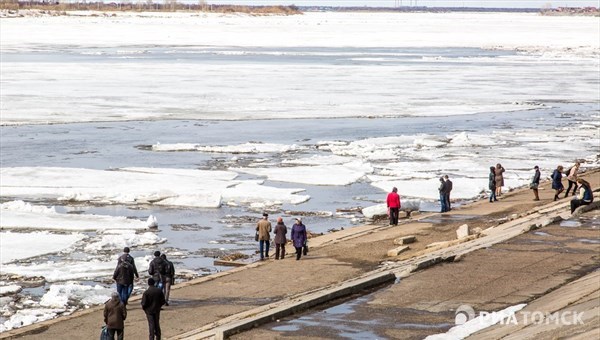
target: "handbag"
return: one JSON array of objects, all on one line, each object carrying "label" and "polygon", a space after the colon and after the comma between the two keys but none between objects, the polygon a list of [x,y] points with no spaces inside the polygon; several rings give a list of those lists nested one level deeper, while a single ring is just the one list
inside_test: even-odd
[{"label": "handbag", "polygon": [[255,241],[259,241],[259,235],[258,230],[255,234]]},{"label": "handbag", "polygon": [[101,328],[100,340],[108,340],[110,339],[107,326],[105,325]]}]

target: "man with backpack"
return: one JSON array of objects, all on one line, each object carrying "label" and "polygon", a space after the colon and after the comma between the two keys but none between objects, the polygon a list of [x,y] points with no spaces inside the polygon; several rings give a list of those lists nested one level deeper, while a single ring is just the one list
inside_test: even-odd
[{"label": "man with backpack", "polygon": [[164,253],[159,256],[164,260],[166,269],[165,274],[161,274],[163,281],[163,291],[165,298],[165,306],[169,306],[170,287],[174,284],[174,279],[175,271],[173,263],[167,259],[166,255]]},{"label": "man with backpack", "polygon": [[148,272],[154,280],[156,287],[163,289],[163,276],[166,276],[167,272],[167,264],[164,259],[159,255],[161,255],[160,251],[154,251],[154,259],[150,263]]},{"label": "man with backpack", "polygon": [[113,274],[113,278],[116,282],[117,286],[117,291],[119,295],[121,301],[125,306],[128,300],[132,293],[133,289],[134,277],[139,278],[136,266],[133,257],[129,255],[130,249],[126,246],[123,251],[124,253],[119,257],[117,265]]}]

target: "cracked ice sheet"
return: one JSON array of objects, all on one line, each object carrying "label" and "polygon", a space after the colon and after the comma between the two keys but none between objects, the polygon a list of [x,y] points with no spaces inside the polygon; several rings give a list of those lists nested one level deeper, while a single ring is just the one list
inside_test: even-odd
[{"label": "cracked ice sheet", "polygon": [[55,253],[71,248],[77,242],[87,237],[81,233],[69,234],[54,234],[47,232],[19,233],[3,232],[0,235],[0,258],[2,265],[0,272],[4,272],[8,265],[4,264],[14,261],[33,257],[46,254]]},{"label": "cracked ice sheet", "polygon": [[159,144],[152,145],[152,151],[195,151],[209,153],[231,153],[235,154],[242,153],[246,154],[267,153],[281,153],[293,151],[305,150],[305,147],[294,144],[290,145],[283,144],[265,143],[250,142],[237,145],[216,146],[193,144],[189,143]]},{"label": "cracked ice sheet", "polygon": [[356,161],[343,164],[338,164],[315,166],[306,166],[275,168],[233,168],[230,170],[252,174],[258,176],[265,176],[270,180],[276,181],[317,185],[348,185],[353,183],[373,171],[373,167],[366,163]]},{"label": "cracked ice sheet", "polygon": [[70,230],[85,231],[111,229],[131,229],[138,230],[147,229],[147,222],[128,218],[121,216],[116,217],[104,215],[83,215],[58,213],[53,207],[37,206],[21,201],[13,201],[0,204],[0,210],[2,214],[0,221],[0,227],[4,229],[37,229]]},{"label": "cracked ice sheet", "polygon": [[[250,182],[235,180],[237,173],[229,171],[214,171],[183,169],[149,168],[124,168],[113,171],[73,168],[35,167],[0,168],[1,181],[0,192],[2,196],[26,198],[30,197],[70,201],[127,204],[149,204],[192,207],[219,207],[223,195],[227,194],[228,200],[232,197],[252,197],[253,202],[275,201],[296,203],[308,200],[310,196],[293,194],[304,189],[282,189],[259,185],[259,181]],[[237,188],[235,196],[227,189],[234,186]]]}]

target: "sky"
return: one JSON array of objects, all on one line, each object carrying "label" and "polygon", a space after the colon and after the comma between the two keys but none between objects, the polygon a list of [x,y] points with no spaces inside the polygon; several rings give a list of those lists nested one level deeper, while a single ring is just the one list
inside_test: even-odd
[{"label": "sky", "polygon": [[[366,6],[381,7],[408,6],[449,7],[459,7],[463,6],[472,7],[492,7],[515,8],[569,7],[582,7],[591,6],[600,8],[600,0],[559,0],[557,1],[547,0],[450,0],[204,0],[209,4],[228,4],[251,5],[289,5],[293,4],[301,6]],[[190,2],[196,2],[198,1],[188,0]]]}]

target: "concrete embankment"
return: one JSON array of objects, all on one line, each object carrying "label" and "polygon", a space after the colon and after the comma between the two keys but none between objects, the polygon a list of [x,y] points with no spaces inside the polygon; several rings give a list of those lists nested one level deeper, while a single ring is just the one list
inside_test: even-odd
[{"label": "concrete embankment", "polygon": [[[404,221],[399,227],[379,226],[365,226],[326,235],[312,240],[310,255],[296,262],[291,257],[278,261],[271,260],[242,267],[186,283],[173,290],[171,306],[165,308],[161,315],[163,338],[187,338],[222,337],[338,298],[401,278],[401,283],[391,287],[408,287],[430,293],[445,287],[426,287],[423,282],[438,281],[445,275],[434,275],[425,281],[419,276],[446,267],[446,262],[459,260],[456,265],[467,263],[471,255],[495,247],[538,227],[552,226],[553,222],[568,215],[568,199],[554,202],[547,182],[540,191],[542,200],[535,203],[529,190],[521,190],[505,195],[496,203],[476,202],[446,214],[430,214]],[[102,312],[96,309],[2,334],[1,338],[19,338],[36,339],[61,338],[66,334],[75,339],[95,339],[102,323]],[[148,331],[145,317],[139,306],[139,300],[133,300],[129,306],[129,313],[125,333],[140,339]],[[410,249],[393,258],[387,256],[388,250],[395,248],[394,239],[415,234],[416,242],[409,245]],[[480,237],[472,237],[464,242],[456,242],[456,229],[466,222],[472,231],[481,229]],[[594,187],[600,186],[599,172],[588,172],[587,177]],[[252,338],[256,329],[241,335]],[[451,241],[428,248],[429,243]],[[445,263],[426,270],[420,270],[438,263]],[[405,292],[406,296],[419,295],[412,292]],[[493,277],[494,267],[488,269]],[[486,288],[485,281],[481,285],[482,290]],[[415,282],[411,287],[406,282]],[[491,292],[497,288],[490,286]],[[437,301],[433,296],[430,301]]]}]

